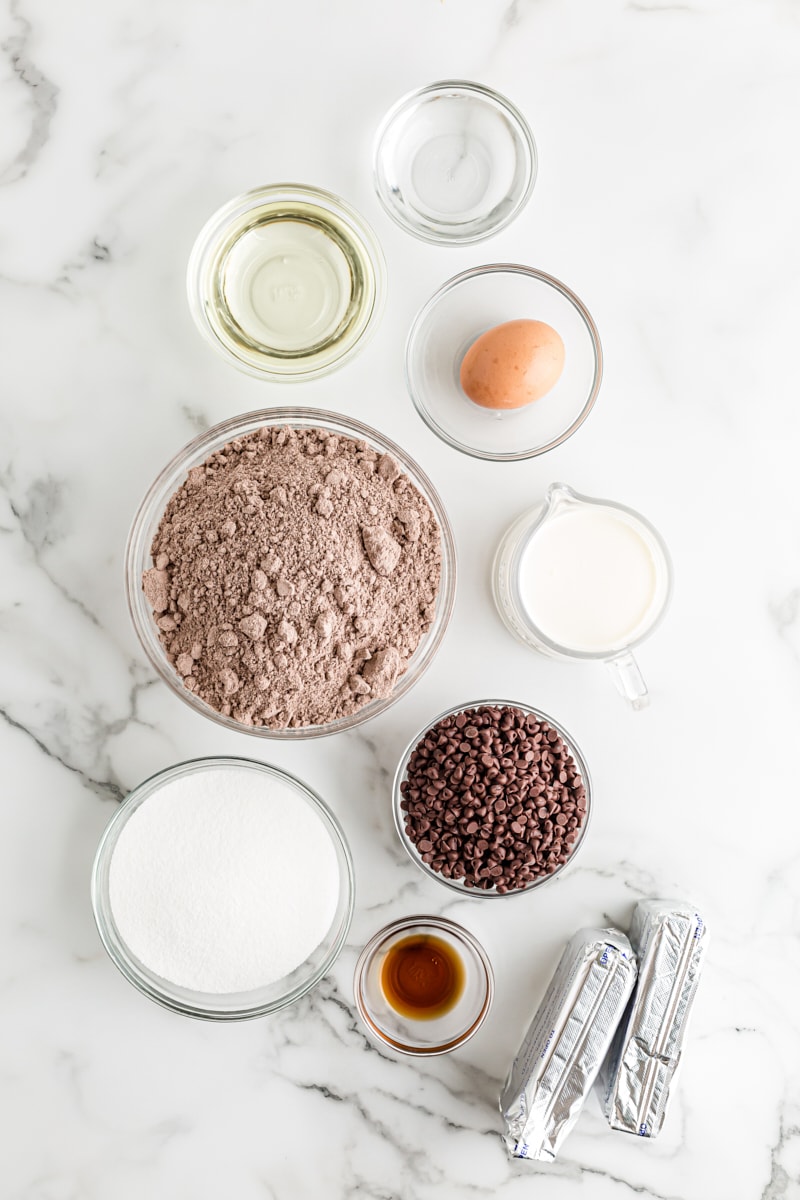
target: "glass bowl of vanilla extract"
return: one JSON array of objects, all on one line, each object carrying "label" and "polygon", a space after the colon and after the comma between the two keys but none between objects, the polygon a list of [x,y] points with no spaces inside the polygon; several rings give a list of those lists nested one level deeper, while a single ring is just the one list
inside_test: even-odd
[{"label": "glass bowl of vanilla extract", "polygon": [[447,1053],[466,1043],[479,1030],[490,1010],[494,991],[494,978],[491,964],[482,946],[464,927],[442,917],[414,916],[394,922],[377,932],[361,953],[355,969],[354,988],[357,1009],[373,1041],[404,1055],[433,1056]]}]

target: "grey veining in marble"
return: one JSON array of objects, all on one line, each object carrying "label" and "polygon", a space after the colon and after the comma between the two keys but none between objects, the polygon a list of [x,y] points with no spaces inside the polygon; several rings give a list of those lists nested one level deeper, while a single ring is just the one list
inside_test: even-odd
[{"label": "grey veining in marble", "polygon": [[[797,4],[765,0],[575,0],[412,0],[396,5],[301,0],[292,5],[11,0],[0,14],[0,1004],[0,1197],[16,1200],[470,1200],[488,1195],[503,1200],[798,1200],[800,1196],[800,920],[800,828],[794,760],[800,722],[800,407],[797,396],[800,26]],[[340,409],[398,439],[436,481],[453,522],[460,553],[457,609],[441,651],[423,681],[391,711],[351,734],[302,745],[273,745],[208,727],[156,680],[131,632],[122,582],[123,549],[133,512],[156,472],[195,433],[232,414],[282,402]],[[87,885],[95,846],[116,802],[149,773],[189,756],[228,752],[266,758],[308,779],[339,813],[354,851],[359,897],[349,944],[329,978],[295,1007],[270,1019],[223,1028],[185,1021],[148,1003],[112,969],[93,928]],[[497,1096],[512,1056],[567,939],[581,924],[626,923],[639,896],[685,895],[703,906],[714,935],[672,1107],[656,1142],[611,1134],[593,1097],[555,1165],[512,1165],[502,1149]],[[413,732],[446,706],[495,693],[551,711],[575,735],[592,768],[596,805],[590,834],[575,866],[542,894],[492,905],[454,898],[418,873],[397,842],[389,807],[393,768]],[[291,390],[242,377],[215,357],[192,328],[183,279],[194,236],[211,211],[246,187],[297,179],[341,193],[372,222],[387,252],[391,291],[382,327],[363,355],[338,374]],[[492,260],[525,262],[562,278],[589,306],[604,340],[605,376],[597,406],[576,436],[544,458],[510,466],[476,462],[447,449],[417,420],[402,383],[403,342],[415,310],[453,273]],[[626,711],[601,670],[538,659],[510,639],[491,606],[488,569],[501,532],[556,479],[642,510],[666,536],[676,564],[676,597],[664,625],[640,653],[653,704],[639,715]],[[371,189],[370,140],[386,108],[407,90],[446,77],[474,78],[507,94],[529,116],[541,156],[539,180],[525,213],[493,240],[462,250],[416,243],[385,217]],[[496,967],[496,1002],[483,1030],[457,1054],[420,1063],[394,1057],[369,1043],[355,1013],[350,979],[360,946],[388,919],[442,911],[475,931]]]}]

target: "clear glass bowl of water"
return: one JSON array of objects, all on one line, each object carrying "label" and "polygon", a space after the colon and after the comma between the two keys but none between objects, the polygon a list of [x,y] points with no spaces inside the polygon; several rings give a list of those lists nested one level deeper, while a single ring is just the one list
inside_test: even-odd
[{"label": "clear glass bowl of water", "polygon": [[469,81],[455,80],[435,83],[404,96],[389,111],[377,132],[374,155],[374,180],[377,194],[390,217],[419,239],[439,244],[463,245],[478,242],[509,224],[526,204],[536,180],[537,154],[532,132],[520,111],[505,97],[487,87]]}]

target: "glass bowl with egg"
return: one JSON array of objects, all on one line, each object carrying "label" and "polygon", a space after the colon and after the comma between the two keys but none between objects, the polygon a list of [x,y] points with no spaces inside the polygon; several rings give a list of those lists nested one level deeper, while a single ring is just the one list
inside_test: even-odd
[{"label": "glass bowl with egg", "polygon": [[[167,463],[147,492],[134,518],[126,549],[125,571],[128,606],[134,628],[151,665],[176,696],[195,711],[227,728],[259,737],[294,740],[322,736],[353,728],[390,707],[415,685],[432,661],[445,634],[455,602],[456,546],[445,508],[429,478],[403,449],[362,422],[323,410],[289,407],[259,410],[224,421],[192,440]],[[156,607],[145,591],[145,576],[158,571],[161,560],[155,544],[170,504],[186,499],[186,488],[195,477],[218,473],[229,448],[243,457],[254,452],[246,448],[266,431],[278,437],[308,433],[358,448],[358,457],[378,462],[385,456],[399,476],[386,491],[402,486],[428,519],[424,539],[435,563],[438,580],[429,585],[422,570],[412,578],[409,593],[381,600],[388,620],[403,624],[402,610],[413,619],[416,602],[426,609],[417,643],[400,646],[401,655],[390,689],[357,681],[370,675],[369,662],[353,671],[341,657],[348,648],[369,661],[371,653],[359,643],[371,634],[357,634],[358,616],[346,593],[365,552],[355,530],[349,533],[336,505],[346,504],[347,484],[342,479],[328,504],[332,525],[320,524],[312,546],[270,544],[266,532],[254,548],[265,569],[258,582],[269,602],[265,609],[259,597],[244,598],[248,607],[221,622],[226,628],[218,638],[212,621],[198,633],[196,646],[172,644],[186,617],[171,565],[162,562],[164,595]],[[237,642],[248,650],[254,636],[261,637],[256,649],[268,670],[252,669],[252,686],[265,684],[264,705],[274,705],[281,688],[296,669],[307,681],[295,687],[294,700],[305,703],[316,685],[297,657],[318,663],[319,687],[327,691],[350,684],[360,689],[334,717],[316,721],[277,711],[274,717],[257,712],[244,713],[240,692],[233,692],[230,703],[209,703],[199,685],[203,665]],[[305,579],[286,582],[288,620],[309,628],[328,611],[335,620],[337,630],[323,656],[320,652],[321,635],[298,638],[291,646],[271,625],[270,604],[277,615],[282,579],[269,577],[269,559],[276,555],[296,559]],[[201,528],[187,531],[190,550],[218,571],[217,606],[227,605],[237,564],[235,547],[215,566],[226,537]],[[336,560],[328,573],[340,572],[332,581],[314,576],[310,555],[312,550],[321,562],[332,555],[331,543],[339,539],[345,559]],[[264,489],[257,520],[248,516],[249,504],[242,509],[241,529],[262,528],[276,489]],[[369,621],[383,593],[383,580],[376,575],[360,608]],[[301,506],[310,523],[315,497],[307,498],[300,489],[288,507]],[[324,500],[323,476],[334,461],[319,453],[320,480],[312,490]],[[287,453],[281,447],[269,470],[278,470]],[[420,557],[406,544],[403,552],[416,564]],[[191,658],[196,653],[200,671],[195,673]],[[365,495],[369,476],[360,480]],[[342,593],[331,588],[339,579]],[[198,613],[206,601],[199,595]],[[231,490],[246,487],[237,481]],[[245,691],[246,675],[239,673]]]},{"label": "glass bowl with egg", "polygon": [[447,281],[419,311],[408,335],[405,356],[406,385],[417,412],[434,433],[455,449],[478,458],[497,461],[516,461],[539,456],[563,443],[583,424],[597,399],[602,377],[602,351],[598,331],[585,305],[564,283],[537,269],[519,264],[494,264],[468,270]]},{"label": "glass bowl with egg", "polygon": [[212,215],[197,237],[188,263],[187,288],[190,311],[201,334],[218,353],[249,375],[283,382],[300,381],[322,376],[344,364],[367,343],[381,315],[385,294],[385,265],[382,250],[373,231],[356,210],[339,197],[321,189],[295,184],[280,184],[253,189],[231,200]]}]

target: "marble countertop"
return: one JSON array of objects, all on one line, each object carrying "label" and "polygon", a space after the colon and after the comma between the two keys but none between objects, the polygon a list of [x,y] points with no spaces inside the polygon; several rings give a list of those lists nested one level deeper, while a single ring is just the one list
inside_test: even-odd
[{"label": "marble countertop", "polygon": [[[309,1198],[561,1200],[790,1200],[800,1196],[799,875],[797,787],[783,754],[796,745],[800,702],[800,503],[797,492],[798,169],[796,163],[800,22],[789,0],[608,0],[409,0],[402,4],[300,0],[295,4],[10,0],[0,17],[0,762],[1,1196],[24,1200],[298,1200]],[[287,402],[339,409],[398,439],[434,479],[452,518],[461,557],[456,613],[438,658],[421,682],[390,711],[349,734],[305,744],[271,744],[223,731],[193,713],[156,680],[132,634],[121,585],[122,553],[131,516],[156,471],[197,431],[237,412]],[[96,843],[119,798],[155,769],[203,753],[254,754],[296,772],[329,799],[347,830],[355,856],[359,898],[348,946],[329,978],[297,1006],[271,1018],[226,1027],[197,1023],[160,1009],[133,990],[106,959],[93,924],[87,883]],[[498,1087],[566,939],[583,923],[627,921],[639,896],[683,895],[701,905],[714,934],[674,1103],[656,1142],[611,1134],[593,1096],[556,1165],[524,1168],[508,1161],[499,1138]],[[506,904],[454,900],[407,861],[390,823],[389,780],[411,734],[441,709],[489,693],[526,700],[561,720],[586,752],[595,784],[594,822],[579,860],[556,887]],[[194,330],[183,295],[186,259],[197,229],[216,207],[246,187],[287,179],[320,185],[347,197],[371,221],[384,245],[391,279],[386,315],[364,355],[326,380],[289,388],[246,379],[215,356]],[[583,429],[549,456],[514,465],[479,463],[445,447],[418,421],[402,384],[402,347],[414,311],[452,273],[488,261],[521,261],[557,275],[583,298],[599,325],[607,366],[599,400]],[[627,711],[602,668],[545,661],[515,644],[496,616],[487,584],[490,559],[507,523],[557,479],[641,509],[667,537],[678,587],[668,619],[639,655],[653,696],[647,712]],[[528,116],[540,147],[540,179],[525,213],[493,240],[465,249],[432,248],[405,235],[382,212],[371,188],[370,141],[384,110],[406,90],[445,77],[473,78],[506,92]],[[421,1064],[371,1048],[354,1013],[350,978],[359,948],[387,919],[420,911],[448,913],[482,939],[497,970],[497,999],[485,1027],[463,1051]]]}]

